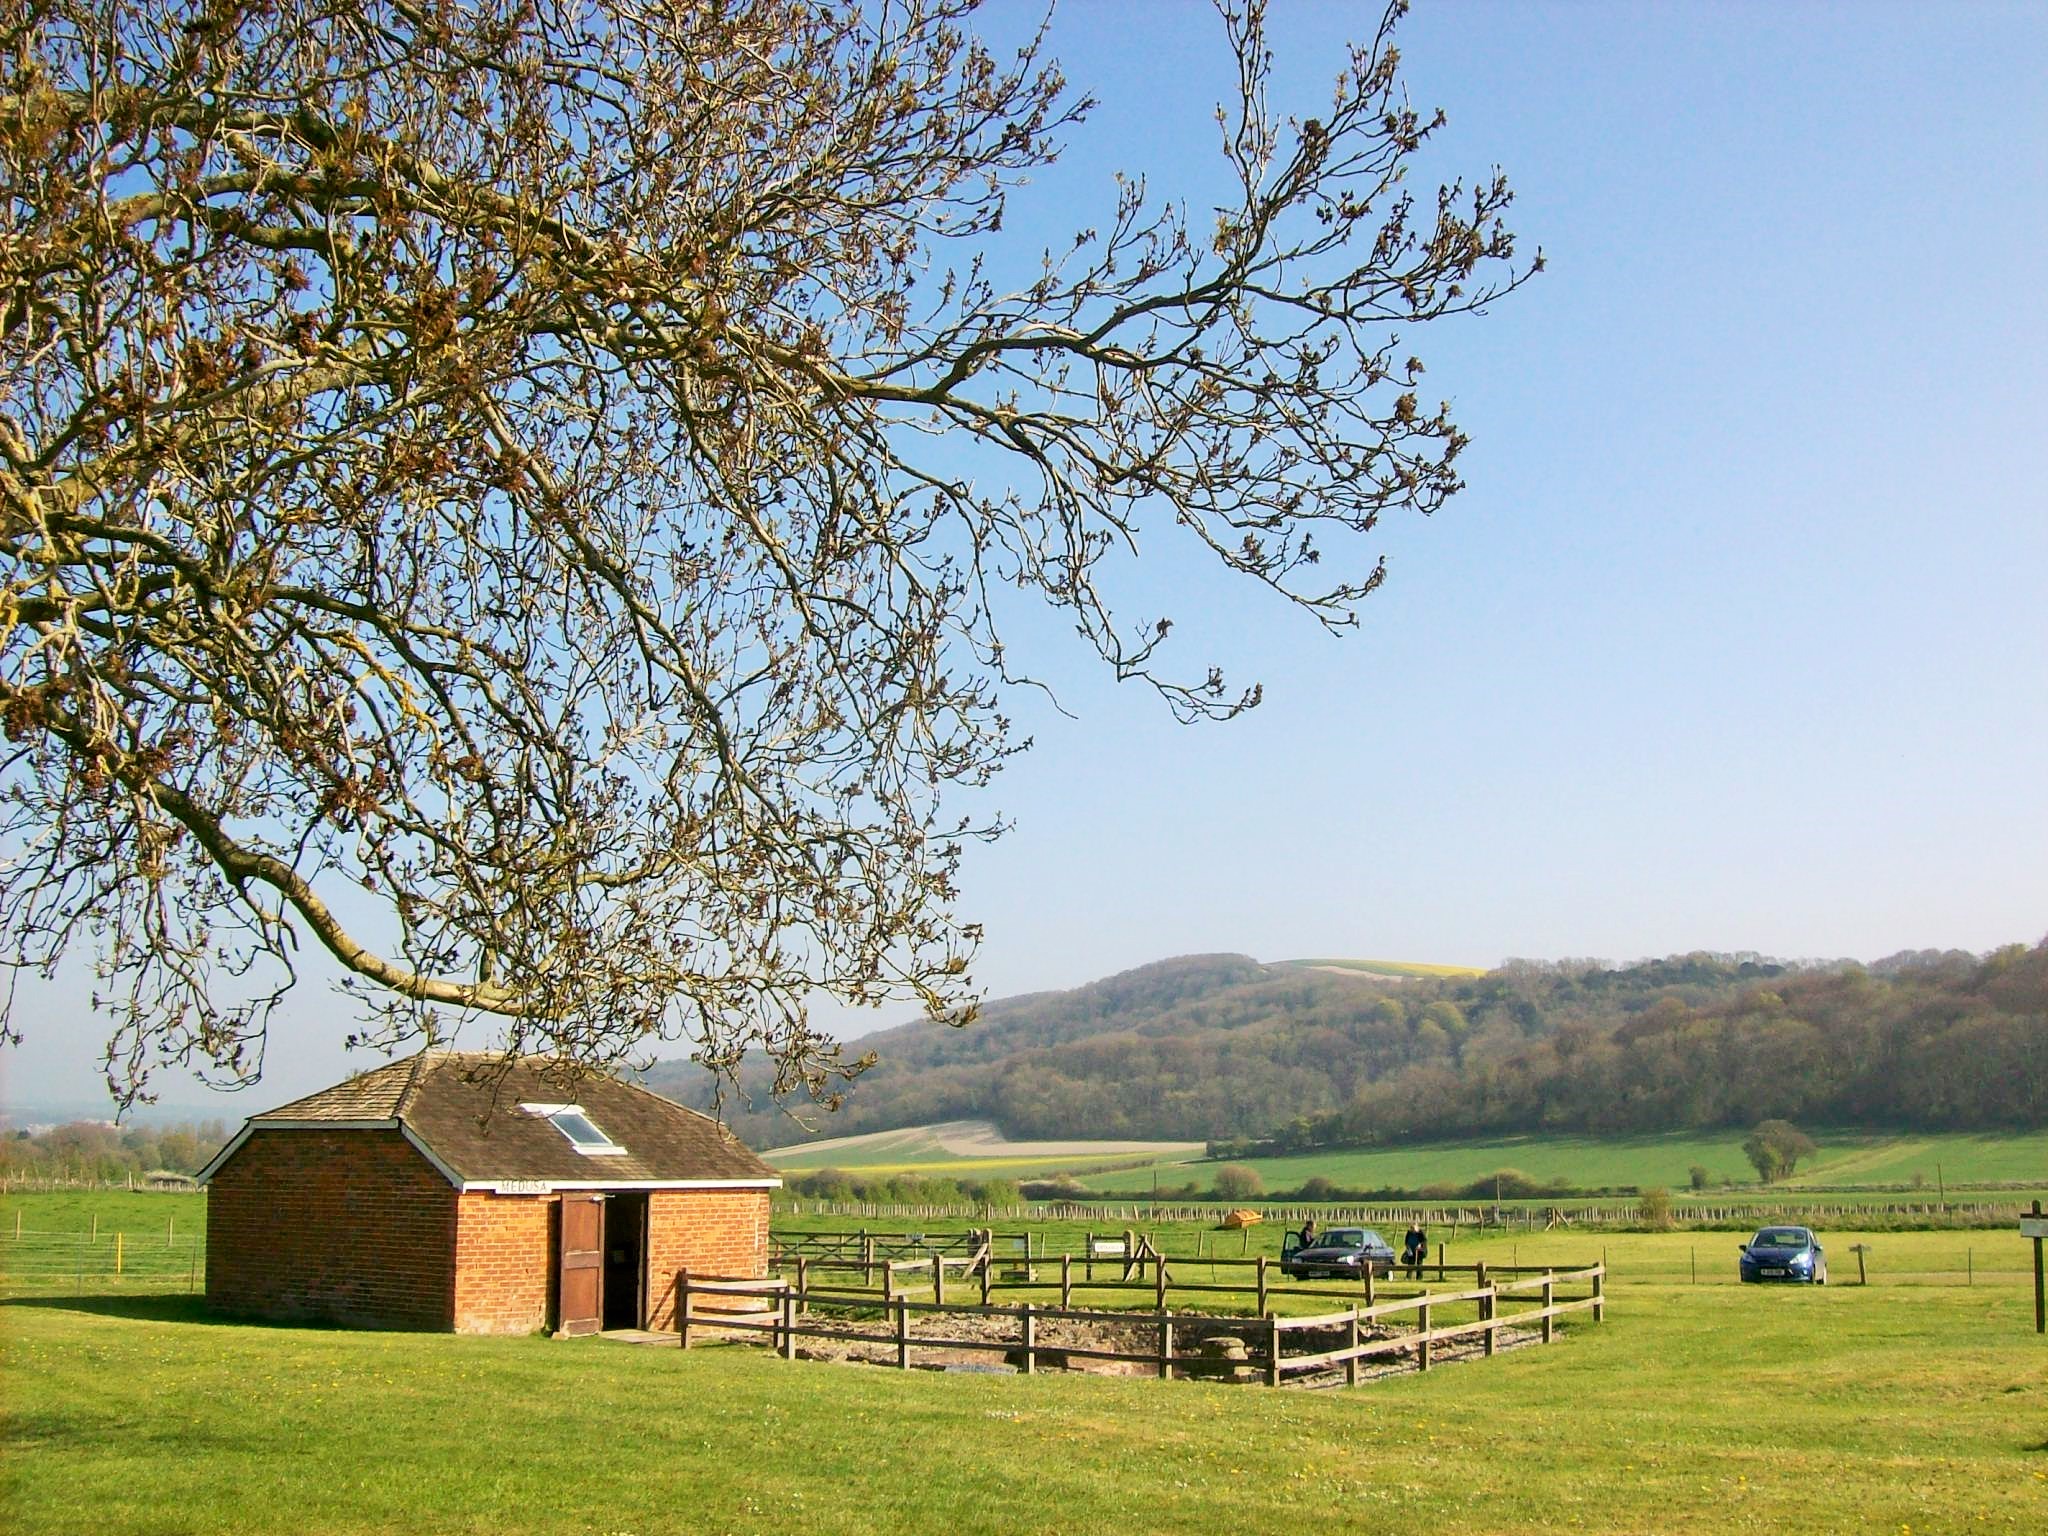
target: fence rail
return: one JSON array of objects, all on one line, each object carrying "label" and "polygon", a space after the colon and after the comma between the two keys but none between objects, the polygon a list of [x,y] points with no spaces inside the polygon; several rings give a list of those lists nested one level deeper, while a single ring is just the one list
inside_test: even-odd
[{"label": "fence rail", "polygon": [[[676,1273],[674,1291],[679,1343],[686,1350],[703,1329],[762,1337],[783,1358],[795,1359],[799,1340],[809,1339],[893,1349],[897,1368],[910,1369],[916,1352],[995,1353],[1030,1375],[1043,1363],[1078,1359],[1149,1366],[1164,1380],[1179,1375],[1254,1377],[1275,1387],[1342,1369],[1346,1384],[1356,1384],[1362,1362],[1414,1354],[1417,1369],[1429,1370],[1436,1346],[1478,1335],[1484,1356],[1493,1356],[1508,1330],[1535,1330],[1542,1343],[1553,1341],[1557,1318],[1580,1310],[1604,1318],[1605,1265],[1533,1271],[1502,1279],[1500,1266],[1441,1266],[1451,1273],[1472,1272],[1472,1286],[1380,1299],[1368,1272],[1360,1299],[1336,1311],[1285,1318],[1265,1308],[1273,1295],[1341,1297],[1327,1288],[1271,1284],[1265,1259],[1256,1259],[1258,1288],[1175,1281],[1172,1260],[1154,1251],[1129,1255],[1133,1272],[1149,1269],[1152,1277],[1083,1282],[1081,1289],[1151,1291],[1157,1306],[1148,1310],[1086,1309],[1072,1305],[1074,1254],[1060,1254],[1061,1304],[993,1304],[993,1253],[986,1243],[968,1260],[937,1254],[922,1262],[798,1257],[795,1275],[750,1280]],[[1041,1339],[1038,1328],[1055,1321],[1152,1334],[1152,1349]],[[1173,1292],[1226,1293],[1259,1303],[1259,1315],[1238,1317],[1171,1311],[1165,1304]],[[1004,1337],[987,1337],[955,1327],[950,1335],[912,1332],[911,1317],[1005,1320],[1013,1327]],[[817,1284],[813,1271],[871,1271],[879,1266],[883,1287]],[[946,1274],[957,1266],[979,1282],[979,1301],[948,1300]],[[1186,1352],[1177,1340],[1235,1338],[1242,1353]],[[929,1301],[897,1287],[898,1273],[928,1272],[934,1293]],[[1447,1322],[1444,1310],[1470,1308],[1474,1316]],[[1559,1286],[1582,1286],[1586,1294],[1560,1295]],[[1288,1352],[1289,1340],[1323,1345]],[[1321,1336],[1339,1332],[1344,1342],[1332,1344]]]}]

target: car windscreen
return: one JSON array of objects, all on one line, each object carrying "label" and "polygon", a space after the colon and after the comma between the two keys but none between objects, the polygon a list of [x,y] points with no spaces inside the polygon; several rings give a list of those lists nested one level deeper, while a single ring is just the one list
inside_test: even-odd
[{"label": "car windscreen", "polygon": [[1810,1245],[1810,1235],[1802,1229],[1762,1229],[1753,1240],[1752,1246],[1773,1248],[1804,1249]]},{"label": "car windscreen", "polygon": [[1333,1229],[1318,1240],[1318,1246],[1342,1248],[1361,1248],[1365,1246],[1366,1232],[1362,1229]]}]

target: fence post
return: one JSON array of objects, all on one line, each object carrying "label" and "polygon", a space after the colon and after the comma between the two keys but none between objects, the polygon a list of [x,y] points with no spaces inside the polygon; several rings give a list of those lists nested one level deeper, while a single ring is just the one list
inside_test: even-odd
[{"label": "fence post", "polygon": [[945,1284],[944,1261],[942,1255],[934,1253],[931,1261],[932,1265],[935,1303],[941,1306],[945,1305]]},{"label": "fence post", "polygon": [[116,1237],[115,1260],[114,1273],[118,1277],[123,1273],[124,1259],[125,1233],[117,1232]]},{"label": "fence post", "polygon": [[680,1348],[687,1350],[690,1345],[690,1312],[689,1305],[690,1291],[688,1277],[689,1272],[686,1267],[678,1270],[676,1280],[676,1301],[675,1306]]},{"label": "fence post", "polygon": [[1022,1372],[1027,1375],[1035,1374],[1035,1354],[1036,1350],[1035,1317],[1032,1304],[1026,1301],[1023,1305],[1022,1326],[1023,1330],[1022,1351]]},{"label": "fence post", "polygon": [[1061,1256],[1061,1306],[1063,1310],[1071,1309],[1071,1298],[1072,1284],[1071,1275],[1072,1255],[1064,1252]]},{"label": "fence post", "polygon": [[1156,1301],[1157,1310],[1166,1311],[1166,1299],[1168,1284],[1168,1274],[1166,1262],[1162,1255],[1154,1258]]},{"label": "fence post", "polygon": [[1439,1285],[1445,1282],[1445,1252],[1446,1246],[1441,1240],[1438,1245],[1437,1264]]},{"label": "fence post", "polygon": [[1604,1320],[1604,1290],[1605,1268],[1604,1264],[1595,1271],[1592,1282],[1592,1317],[1595,1323]]},{"label": "fence post", "polygon": [[907,1301],[899,1296],[895,1301],[897,1358],[898,1368],[907,1371],[909,1367],[909,1342],[907,1318]]},{"label": "fence post", "polygon": [[[1491,1324],[1495,1321],[1497,1309],[1497,1294],[1489,1285],[1487,1264],[1483,1260],[1476,1263],[1475,1270],[1476,1288],[1482,1292],[1479,1302],[1480,1320]],[[1489,1326],[1482,1331],[1483,1355],[1489,1357],[1495,1354],[1496,1346],[1496,1327]]]},{"label": "fence post", "polygon": [[1545,1314],[1542,1320],[1542,1342],[1549,1345],[1554,1339],[1555,1320],[1551,1310],[1554,1304],[1555,1284],[1552,1272],[1546,1271],[1542,1292]]},{"label": "fence post", "polygon": [[1346,1386],[1356,1386],[1358,1381],[1359,1363],[1357,1351],[1360,1345],[1360,1321],[1358,1308],[1354,1305],[1348,1322],[1347,1343],[1348,1354],[1345,1363]]},{"label": "fence post", "polygon": [[91,1217],[91,1235],[90,1240],[92,1244],[96,1245],[97,1241],[97,1230],[98,1222],[97,1215],[95,1212]]},{"label": "fence post", "polygon": [[885,1261],[883,1265],[884,1281],[884,1304],[893,1302],[895,1298],[895,1271],[893,1261]]},{"label": "fence post", "polygon": [[1371,1307],[1375,1304],[1376,1294],[1376,1282],[1374,1266],[1368,1261],[1362,1265],[1364,1272],[1364,1285],[1365,1303],[1367,1307]]},{"label": "fence post", "polygon": [[803,1315],[808,1315],[808,1284],[807,1279],[808,1257],[800,1254],[797,1259],[797,1289],[800,1311]]},{"label": "fence post", "polygon": [[1267,1357],[1266,1384],[1270,1387],[1278,1387],[1280,1383],[1281,1337],[1280,1322],[1277,1315],[1267,1314]]},{"label": "fence post", "polygon": [[1419,1332],[1418,1359],[1419,1369],[1426,1372],[1431,1368],[1430,1313],[1430,1302],[1426,1292],[1418,1308],[1418,1328]]},{"label": "fence post", "polygon": [[785,1284],[781,1297],[782,1317],[783,1355],[787,1361],[795,1361],[797,1352],[795,1328],[796,1324],[796,1300],[794,1292]]},{"label": "fence post", "polygon": [[1265,1313],[1268,1308],[1268,1257],[1262,1253],[1257,1260],[1257,1308],[1260,1313]]},{"label": "fence post", "polygon": [[1137,1249],[1133,1229],[1127,1228],[1123,1232],[1124,1254],[1124,1261],[1121,1280],[1126,1283],[1131,1279],[1136,1262]]},{"label": "fence post", "polygon": [[175,1225],[175,1219],[174,1215],[168,1218],[166,1248],[174,1247]]},{"label": "fence post", "polygon": [[1174,1348],[1174,1329],[1170,1314],[1162,1313],[1159,1325],[1159,1349],[1158,1370],[1159,1380],[1172,1380],[1172,1356]]},{"label": "fence post", "polygon": [[980,1249],[980,1304],[985,1307],[989,1304],[994,1256],[994,1238],[992,1232],[985,1235],[985,1240]]}]

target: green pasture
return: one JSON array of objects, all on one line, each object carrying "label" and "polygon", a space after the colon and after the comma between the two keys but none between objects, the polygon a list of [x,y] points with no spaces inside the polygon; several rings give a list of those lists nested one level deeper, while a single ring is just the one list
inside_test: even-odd
[{"label": "green pasture", "polygon": [[18,1214],[24,1230],[71,1233],[90,1230],[95,1220],[102,1232],[124,1231],[133,1235],[195,1232],[204,1235],[207,1202],[204,1192],[133,1192],[83,1189],[40,1192],[11,1192],[0,1196],[0,1242],[14,1234]]},{"label": "green pasture", "polygon": [[203,1193],[157,1193],[83,1190],[0,1195],[0,1285],[14,1292],[100,1290],[142,1293],[173,1289],[185,1292],[203,1287],[206,1199]]},{"label": "green pasture", "polygon": [[[1436,1284],[1433,1266],[1440,1250],[1443,1263],[1574,1269],[1604,1262],[1615,1284],[1678,1284],[1688,1287],[1739,1286],[1735,1265],[1742,1233],[1681,1231],[1661,1233],[1564,1229],[1536,1232],[1428,1226],[1432,1265],[1426,1268],[1424,1283]],[[2021,1288],[2031,1285],[2031,1245],[2012,1230],[1868,1231],[1816,1228],[1829,1260],[1831,1289],[1856,1282],[1855,1244],[1862,1243],[1868,1287]],[[1148,1235],[1169,1261],[1169,1272],[1197,1282],[1231,1275],[1228,1265],[1211,1274],[1201,1260],[1209,1256],[1278,1258],[1288,1224],[1274,1219],[1237,1232],[1189,1222],[1129,1222],[1105,1219],[994,1223],[1002,1257],[1015,1251],[1015,1234],[1030,1231],[1036,1254],[1084,1253],[1088,1236],[1118,1234],[1128,1228]],[[906,1229],[902,1220],[861,1220],[849,1217],[776,1217],[775,1233],[897,1233]],[[928,1236],[967,1231],[979,1224],[963,1219],[917,1223],[914,1229]],[[1379,1230],[1398,1249],[1402,1229],[1389,1225]],[[1384,1283],[1397,1292],[1413,1289],[1399,1278]],[[1323,1310],[1317,1303],[1300,1302],[1292,1311]],[[1461,1284],[1453,1274],[1443,1284]]]},{"label": "green pasture", "polygon": [[[1763,1191],[1742,1152],[1743,1130],[1635,1136],[1521,1135],[1442,1143],[1339,1150],[1246,1160],[1271,1191],[1295,1188],[1318,1174],[1345,1188],[1422,1188],[1433,1184],[1466,1185],[1502,1169],[1516,1169],[1536,1179],[1584,1188],[1664,1186],[1679,1194],[1687,1189],[1694,1164],[1709,1170],[1708,1200],[1726,1196],[1728,1185],[1746,1199]],[[1785,1193],[1853,1185],[1910,1185],[1919,1174],[1931,1199],[1940,1180],[1950,1193],[1982,1185],[2048,1178],[2048,1131],[1994,1136],[1974,1134],[1908,1135],[1860,1130],[1812,1131],[1820,1151],[1771,1191]],[[1086,1177],[1088,1188],[1105,1193],[1148,1193],[1156,1180],[1162,1188],[1194,1180],[1205,1187],[1214,1179],[1215,1163],[1175,1161]]]},{"label": "green pasture", "polygon": [[1185,1143],[1161,1143],[1118,1152],[1075,1152],[986,1156],[964,1155],[945,1146],[932,1127],[918,1126],[860,1137],[857,1145],[819,1148],[800,1144],[764,1151],[762,1157],[780,1170],[796,1173],[833,1168],[873,1175],[914,1174],[930,1178],[1019,1179],[1053,1176],[1066,1171],[1078,1174],[1189,1157],[1197,1153]]},{"label": "green pasture", "polygon": [[802,1169],[848,1165],[835,1159],[854,1159],[864,1170],[879,1163],[905,1168],[958,1157],[945,1149],[928,1127],[918,1126],[862,1137],[860,1146],[818,1149],[802,1144],[766,1150],[760,1155],[779,1168]]},{"label": "green pasture", "polygon": [[[779,1361],[758,1348],[641,1348],[605,1340],[483,1339],[218,1323],[181,1295],[10,1296],[0,1301],[0,1370],[9,1386],[0,1428],[0,1528],[43,1533],[494,1532],[620,1536],[689,1531],[1142,1533],[1193,1530],[1667,1533],[1767,1529],[1909,1533],[2041,1530],[2048,1522],[2048,1342],[2033,1334],[2027,1247],[2016,1235],[1916,1233],[1872,1235],[1872,1285],[1763,1290],[1732,1285],[1733,1241],[1717,1234],[1559,1234],[1455,1240],[1451,1258],[1580,1264],[1604,1247],[1613,1272],[1607,1323],[1570,1323],[1557,1344],[1326,1393],[1098,1377],[958,1375]],[[1158,1232],[1167,1253],[1209,1246],[1219,1235],[1189,1226]],[[1711,1283],[1689,1283],[1695,1247],[1727,1262]],[[1839,1281],[1852,1233],[1825,1234]],[[1278,1244],[1270,1223],[1248,1239],[1252,1252]],[[1054,1247],[1082,1229],[1042,1227]],[[1974,1284],[1956,1270],[1974,1245]]]},{"label": "green pasture", "polygon": [[[863,1150],[852,1154],[814,1153],[778,1148],[761,1155],[779,1172],[795,1174],[831,1169],[875,1176],[911,1174],[926,1178],[972,1179],[976,1180],[1050,1178],[1066,1172],[1087,1178],[1136,1164],[1152,1167],[1152,1159],[1142,1152],[1084,1155],[1065,1154],[1024,1157],[971,1157],[934,1147],[904,1154]],[[1172,1156],[1180,1158],[1193,1155],[1177,1148]]]}]

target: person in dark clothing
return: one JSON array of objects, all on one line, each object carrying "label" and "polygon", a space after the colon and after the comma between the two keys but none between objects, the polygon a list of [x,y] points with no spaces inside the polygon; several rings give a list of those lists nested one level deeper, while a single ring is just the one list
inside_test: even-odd
[{"label": "person in dark clothing", "polygon": [[1314,1246],[1317,1240],[1318,1226],[1314,1217],[1310,1216],[1304,1220],[1300,1230],[1300,1247],[1305,1248]]},{"label": "person in dark clothing", "polygon": [[1428,1243],[1425,1231],[1419,1220],[1412,1220],[1405,1236],[1403,1250],[1403,1262],[1409,1269],[1413,1279],[1420,1280],[1422,1276],[1422,1266],[1427,1255]]}]

